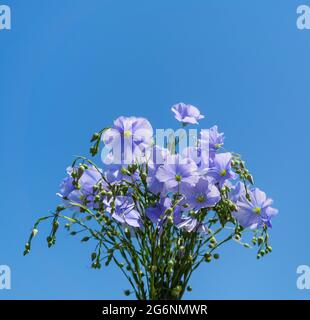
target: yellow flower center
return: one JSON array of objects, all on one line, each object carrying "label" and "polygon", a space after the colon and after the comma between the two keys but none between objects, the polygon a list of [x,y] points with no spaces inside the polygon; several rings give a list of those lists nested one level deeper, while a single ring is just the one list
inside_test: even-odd
[{"label": "yellow flower center", "polygon": [[259,215],[261,212],[261,208],[259,207],[255,207],[254,209],[253,207],[253,212]]},{"label": "yellow flower center", "polygon": [[196,197],[196,201],[199,203],[201,203],[205,202],[206,198],[205,196],[201,194],[202,195],[200,195]]},{"label": "yellow flower center", "polygon": [[227,172],[224,168],[220,173],[220,174],[222,177],[226,176]]},{"label": "yellow flower center", "polygon": [[133,133],[129,130],[125,130],[124,133],[124,137],[126,138],[130,138],[132,134]]},{"label": "yellow flower center", "polygon": [[182,176],[180,175],[176,175],[175,178],[176,181],[180,182],[182,178]]}]

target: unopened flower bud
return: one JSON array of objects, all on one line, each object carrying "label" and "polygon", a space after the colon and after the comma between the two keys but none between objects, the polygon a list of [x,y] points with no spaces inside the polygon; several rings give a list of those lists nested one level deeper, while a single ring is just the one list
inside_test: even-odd
[{"label": "unopened flower bud", "polygon": [[59,207],[58,205],[56,209],[57,213],[58,213],[66,209],[62,206],[60,204]]},{"label": "unopened flower bud", "polygon": [[258,243],[259,245],[263,243],[264,242],[264,238],[263,237],[259,237],[258,239]]},{"label": "unopened flower bud", "polygon": [[210,243],[215,244],[217,242],[215,238],[213,236],[210,240]]},{"label": "unopened flower bud", "polygon": [[142,174],[140,175],[142,180],[145,181],[146,181],[147,177],[147,174],[143,172],[144,173],[140,173]]},{"label": "unopened flower bud", "polygon": [[125,290],[124,293],[125,296],[129,296],[131,294],[130,290]]},{"label": "unopened flower bud", "polygon": [[179,297],[180,294],[182,290],[182,287],[180,286],[176,286],[178,287],[173,288],[171,292],[172,296],[176,298]]},{"label": "unopened flower bud", "polygon": [[206,262],[211,262],[212,258],[212,255],[210,253],[206,253],[204,256]]},{"label": "unopened flower bud", "polygon": [[247,175],[247,180],[252,184],[254,184],[254,180],[252,175]]},{"label": "unopened flower bud", "polygon": [[94,133],[91,139],[91,142],[93,142],[97,140],[98,140],[99,136],[100,137],[98,133]]},{"label": "unopened flower bud", "polygon": [[96,147],[94,146],[93,145],[90,149],[90,154],[94,156],[97,152],[98,151]]},{"label": "unopened flower bud", "polygon": [[239,241],[241,238],[242,237],[238,234],[235,235],[235,240]]},{"label": "unopened flower bud", "polygon": [[131,173],[128,171],[129,170],[123,167],[121,169],[121,173],[124,175],[129,175],[130,177]]},{"label": "unopened flower bud", "polygon": [[169,225],[173,225],[173,217],[171,216],[170,215],[167,219],[167,221]]}]

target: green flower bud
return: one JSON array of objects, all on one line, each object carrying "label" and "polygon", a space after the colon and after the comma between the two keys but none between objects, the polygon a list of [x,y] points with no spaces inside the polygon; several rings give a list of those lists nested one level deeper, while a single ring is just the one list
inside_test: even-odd
[{"label": "green flower bud", "polygon": [[121,173],[124,175],[129,175],[130,177],[131,174],[128,169],[127,169],[123,167],[121,169]]},{"label": "green flower bud", "polygon": [[66,209],[64,208],[66,207],[64,207],[60,205],[59,206],[58,205],[56,209],[57,213],[58,213]]},{"label": "green flower bud", "polygon": [[91,139],[91,142],[93,142],[97,140],[99,140],[97,139],[101,136],[97,133],[94,133]]},{"label": "green flower bud", "polygon": [[78,175],[81,176],[83,175],[81,174],[83,174],[85,169],[83,165],[80,165],[78,169]]},{"label": "green flower bud", "polygon": [[173,217],[171,216],[170,215],[167,219],[167,221],[169,225],[173,225]]},{"label": "green flower bud", "polygon": [[145,181],[146,181],[147,177],[147,174],[143,172],[144,173],[140,173],[142,174],[140,175],[142,180]]},{"label": "green flower bud", "polygon": [[220,255],[217,253],[216,253],[213,255],[214,259],[219,259]]},{"label": "green flower bud", "polygon": [[95,260],[97,256],[96,252],[93,252],[91,255],[91,260],[94,261]]},{"label": "green flower bud", "polygon": [[212,260],[212,255],[210,253],[206,253],[204,256],[206,262],[211,262]]},{"label": "green flower bud", "polygon": [[237,235],[236,233],[235,238],[238,242],[241,238],[242,237],[238,234]]},{"label": "green flower bud", "polygon": [[176,298],[178,298],[182,290],[182,287],[180,286],[176,286],[178,287],[173,288],[171,292],[171,295]]},{"label": "green flower bud", "polygon": [[216,244],[217,241],[216,240],[213,236],[210,240],[210,243],[215,244]]},{"label": "green flower bud", "polygon": [[131,291],[129,290],[124,290],[124,294],[125,296],[129,296],[131,293]]},{"label": "green flower bud", "polygon": [[263,243],[264,241],[264,239],[261,235],[258,239],[258,243],[259,245]]},{"label": "green flower bud", "polygon": [[188,286],[187,289],[188,292],[192,292],[192,287],[190,286]]},{"label": "green flower bud", "polygon": [[254,184],[254,180],[252,175],[248,174],[250,175],[247,175],[246,179],[253,185]]},{"label": "green flower bud", "polygon": [[97,154],[98,150],[96,146],[92,146],[90,149],[90,154],[93,156]]}]

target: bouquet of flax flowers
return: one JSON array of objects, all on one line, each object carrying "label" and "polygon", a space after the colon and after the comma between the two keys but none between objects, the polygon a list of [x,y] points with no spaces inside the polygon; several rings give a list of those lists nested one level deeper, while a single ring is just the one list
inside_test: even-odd
[{"label": "bouquet of flax flowers", "polygon": [[[148,120],[137,117],[119,117],[111,127],[105,128],[92,136],[90,154],[94,157],[102,146],[101,159],[104,167],[100,168],[91,159],[78,156],[67,170],[67,175],[61,183],[58,195],[61,199],[61,203],[50,215],[41,218],[35,223],[25,247],[24,254],[28,254],[31,248],[32,240],[38,232],[38,226],[42,221],[51,220],[51,230],[47,240],[49,248],[55,244],[57,232],[62,221],[71,235],[81,237],[82,242],[93,241],[94,247],[90,256],[92,268],[99,269],[112,263],[116,264],[129,282],[130,289],[124,291],[126,295],[134,294],[137,299],[181,299],[186,290],[191,291],[189,283],[192,273],[204,262],[208,263],[219,258],[219,248],[228,241],[233,241],[247,248],[257,247],[257,259],[273,251],[269,243],[268,230],[271,226],[271,218],[277,214],[277,210],[271,207],[272,201],[262,190],[253,187],[253,179],[244,162],[238,154],[228,152],[223,149],[224,134],[219,132],[216,126],[198,131],[193,129],[186,130],[186,125],[196,125],[204,117],[196,107],[180,103],[171,107],[175,117],[182,125],[178,131],[157,129],[155,134]],[[250,231],[251,237],[244,236],[245,231]]]}]

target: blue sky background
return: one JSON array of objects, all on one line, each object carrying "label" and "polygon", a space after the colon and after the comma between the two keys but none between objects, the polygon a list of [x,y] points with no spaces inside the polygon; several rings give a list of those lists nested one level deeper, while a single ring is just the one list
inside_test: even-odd
[{"label": "blue sky background", "polygon": [[16,298],[63,299],[121,299],[128,285],[118,269],[113,267],[96,271],[89,267],[90,246],[79,242],[62,231],[54,248],[47,249],[45,240],[47,228],[41,229],[29,256],[22,257],[23,247],[35,219],[51,210],[59,203],[55,194],[68,166],[76,154],[88,154],[89,138],[93,132],[109,124],[120,115],[134,115],[147,117],[156,128],[176,127],[176,123],[170,111],[171,104],[182,101],[197,105],[206,116],[201,126],[209,127],[217,123],[226,136],[226,148],[241,153],[255,177],[256,184],[274,198],[276,206],[280,211],[271,234],[274,253],[257,262],[255,251],[247,250],[233,243],[222,249],[220,260],[200,268],[191,281],[194,291],[185,298],[217,299],[310,298],[310,291],[301,291],[296,288],[296,267],[301,264],[310,264],[309,239],[310,216],[309,201],[309,124],[310,30],[301,31],[296,28],[296,7],[301,4],[310,4],[309,0],[251,0],[194,0],[131,0],[29,0],[25,1],[1,0],[1,4],[10,4],[12,11],[12,31],[0,31],[0,153],[0,264],[10,265],[12,272],[12,291],[0,291],[0,299]]}]

